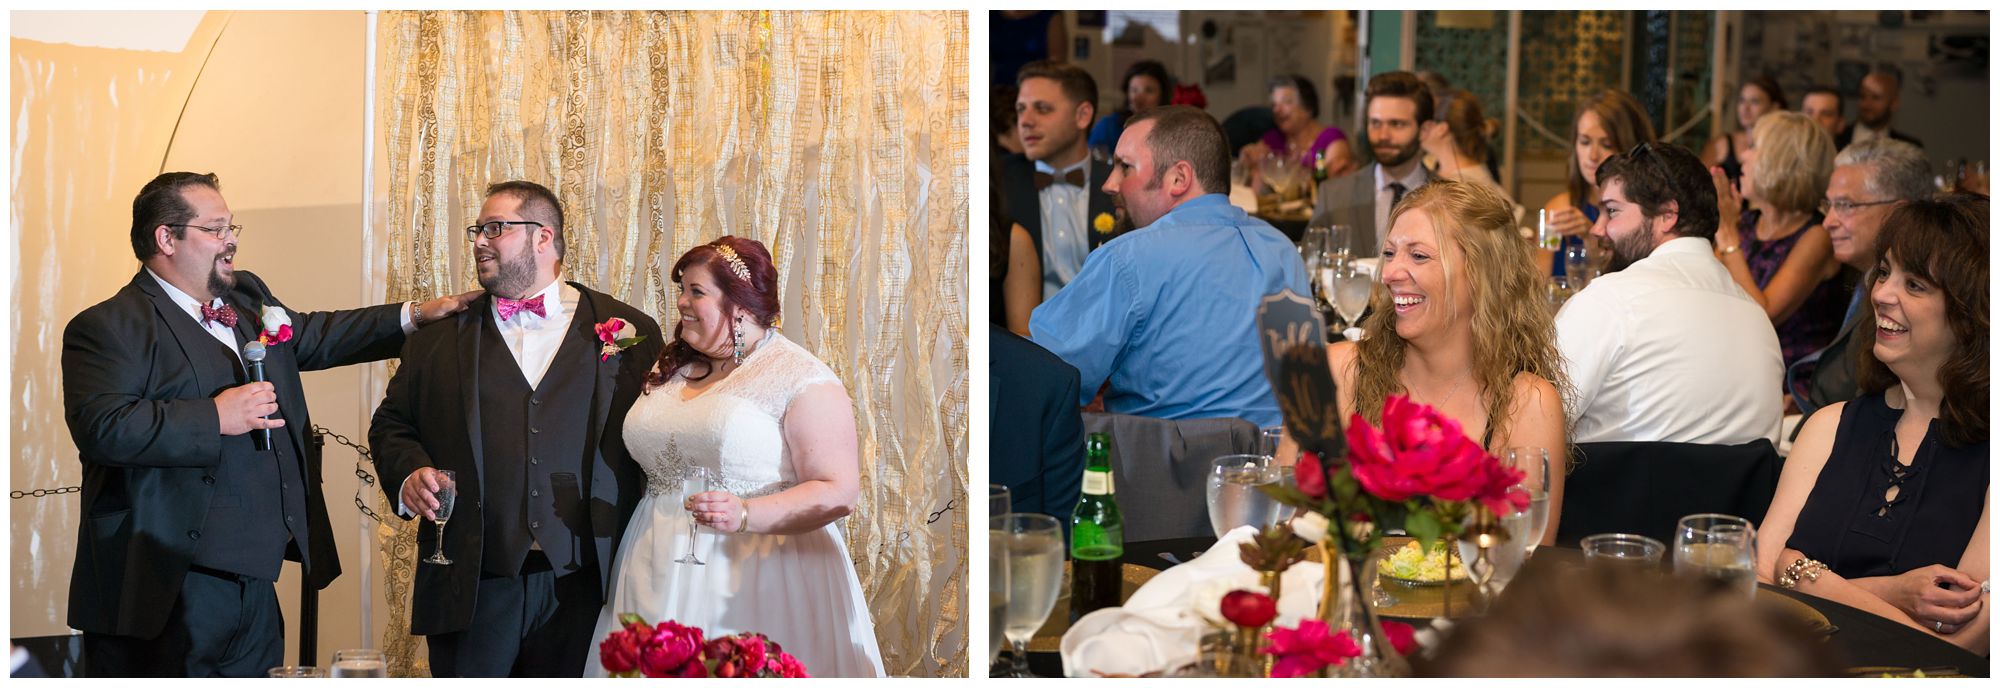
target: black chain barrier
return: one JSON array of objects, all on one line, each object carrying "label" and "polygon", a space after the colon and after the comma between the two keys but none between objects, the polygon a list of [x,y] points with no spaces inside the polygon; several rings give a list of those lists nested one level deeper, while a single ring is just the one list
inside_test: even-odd
[{"label": "black chain barrier", "polygon": [[377,523],[382,523],[382,517],[367,504],[363,496],[368,489],[376,484],[376,478],[364,468],[364,464],[372,464],[372,455],[369,449],[356,443],[344,436],[329,430],[322,426],[314,425],[313,433],[322,440],[329,437],[335,442],[354,450],[358,456],[354,470],[354,474],[359,481],[353,500],[354,504],[358,511]]},{"label": "black chain barrier", "polygon": [[10,491],[10,499],[21,499],[29,497],[42,497],[80,492],[80,485],[55,488],[41,488],[25,491]]}]

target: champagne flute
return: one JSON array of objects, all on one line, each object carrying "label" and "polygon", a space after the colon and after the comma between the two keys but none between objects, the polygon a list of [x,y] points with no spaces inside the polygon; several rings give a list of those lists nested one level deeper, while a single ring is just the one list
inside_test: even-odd
[{"label": "champagne flute", "polygon": [[1724,581],[1731,587],[1740,588],[1746,597],[1754,597],[1756,592],[1756,545],[1754,528],[1748,520],[1735,516],[1711,513],[1688,515],[1679,521],[1675,539],[1674,570],[1679,575],[1704,575]]},{"label": "champagne flute", "polygon": [[989,668],[997,663],[1000,650],[1006,640],[1005,623],[1010,590],[1010,557],[1006,536],[997,530],[989,530],[989,537]]},{"label": "champagne flute", "polygon": [[1051,516],[1029,513],[1012,513],[991,518],[992,535],[1003,542],[1008,556],[1008,598],[1004,623],[1004,633],[1011,647],[1014,660],[1007,675],[1014,677],[1034,677],[1027,664],[1027,644],[1045,622],[1055,604],[1063,586],[1064,538],[1059,522]]},{"label": "champagne flute", "polygon": [[[723,490],[720,479],[713,470],[700,466],[690,466],[685,470],[681,490],[684,505],[695,496],[704,492]],[[690,509],[688,524],[688,550],[676,563],[699,565],[706,565],[696,556],[695,548],[696,521]]]},{"label": "champagne flute", "polygon": [[422,561],[428,563],[442,565],[451,565],[454,561],[444,556],[444,529],[454,509],[457,493],[455,486],[456,471],[448,470],[437,470],[436,475],[440,486],[435,495],[439,506],[433,511],[437,535],[433,554]]},{"label": "champagne flute", "polygon": [[1545,536],[1548,525],[1550,508],[1549,498],[1549,465],[1548,450],[1538,447],[1513,447],[1506,450],[1503,458],[1507,466],[1522,471],[1525,475],[1520,486],[1530,495],[1529,522],[1527,529],[1526,552],[1531,556],[1540,542]]}]

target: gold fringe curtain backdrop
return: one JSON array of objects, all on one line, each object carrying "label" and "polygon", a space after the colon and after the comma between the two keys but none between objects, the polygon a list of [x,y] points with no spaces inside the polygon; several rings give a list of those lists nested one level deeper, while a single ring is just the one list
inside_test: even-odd
[{"label": "gold fringe curtain backdrop", "polygon": [[[477,214],[485,184],[506,179],[535,180],[557,191],[567,208],[565,276],[619,297],[655,315],[669,333],[676,318],[667,271],[682,252],[727,233],[755,238],[770,248],[779,271],[786,333],[829,364],[854,398],[863,476],[860,502],[843,527],[872,610],[886,666],[895,675],[967,676],[966,559],[968,154],[967,19],[963,12],[384,12],[379,21],[378,118],[384,167],[377,175],[391,301],[477,288],[462,230]],[[396,521],[382,531],[391,621],[383,639],[399,676],[425,671],[407,626],[414,529]]]}]

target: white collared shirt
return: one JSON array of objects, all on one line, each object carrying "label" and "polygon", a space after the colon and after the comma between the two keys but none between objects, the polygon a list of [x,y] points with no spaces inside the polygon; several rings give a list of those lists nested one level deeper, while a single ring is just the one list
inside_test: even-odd
[{"label": "white collared shirt", "polygon": [[1390,230],[1389,219],[1395,197],[1394,191],[1388,185],[1393,182],[1403,184],[1405,197],[1427,181],[1429,175],[1420,162],[1412,165],[1410,170],[1403,178],[1393,179],[1388,177],[1387,169],[1379,163],[1373,166],[1376,192],[1375,203],[1375,238],[1377,247],[1385,245],[1387,236]]},{"label": "white collared shirt", "polygon": [[[201,303],[162,278],[148,267],[146,271],[162,286],[168,296],[187,313],[209,334],[226,347],[236,356],[240,366],[242,362],[238,339],[233,329],[213,320],[202,324]],[[208,305],[212,309],[229,308],[228,304],[218,296]],[[246,317],[243,313],[237,313],[238,317]]]},{"label": "white collared shirt", "polygon": [[[1087,187],[1058,182],[1051,184],[1038,192],[1042,229],[1043,301],[1050,299],[1079,272],[1090,251],[1087,233],[1089,193]],[[1086,186],[1090,178],[1090,156],[1086,155],[1083,160],[1059,170],[1042,161],[1034,161],[1035,171],[1061,178],[1072,170],[1082,170]]]},{"label": "white collared shirt", "polygon": [[558,278],[538,293],[528,295],[528,299],[542,296],[545,317],[539,317],[524,309],[505,320],[499,318],[497,299],[489,306],[500,335],[531,388],[537,387],[563,342],[580,300],[580,292]]},{"label": "white collared shirt", "polygon": [[1648,441],[1733,445],[1765,438],[1777,443],[1781,418],[1783,367],[1779,342],[1769,317],[1734,281],[1706,239],[1683,237],[1663,242],[1650,255],[1619,272],[1601,275],[1566,303],[1556,317],[1558,342],[1575,395],[1569,408],[1573,442]]},{"label": "white collared shirt", "polygon": [[1853,125],[1849,145],[1880,138],[1886,138],[1888,134],[1888,128],[1878,130],[1856,121]]}]

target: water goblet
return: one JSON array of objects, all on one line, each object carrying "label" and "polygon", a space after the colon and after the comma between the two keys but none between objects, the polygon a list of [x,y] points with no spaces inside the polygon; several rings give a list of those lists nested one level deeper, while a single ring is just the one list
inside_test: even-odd
[{"label": "water goblet", "polygon": [[1374,285],[1373,277],[1351,261],[1335,269],[1333,277],[1334,304],[1338,313],[1349,328],[1358,327],[1362,316],[1368,306]]},{"label": "water goblet", "polygon": [[345,649],[335,651],[331,674],[332,678],[387,678],[386,657],[382,651],[373,649]]},{"label": "water goblet", "polygon": [[994,484],[989,484],[989,517],[1011,513],[1011,491],[1006,485]]},{"label": "water goblet", "polygon": [[272,678],[326,678],[326,673],[322,668],[311,666],[303,666],[285,665],[271,668],[267,670],[267,677]]},{"label": "water goblet", "polygon": [[1051,516],[1029,513],[1012,513],[991,518],[991,536],[1001,541],[996,547],[1005,547],[1008,559],[1008,597],[1003,630],[1012,650],[1013,660],[1007,674],[1012,677],[1034,677],[1027,664],[1027,645],[1051,613],[1063,586],[1064,538],[1059,522]]},{"label": "water goblet", "polygon": [[1526,552],[1531,556],[1546,534],[1550,512],[1549,480],[1550,470],[1548,450],[1538,447],[1512,447],[1505,450],[1502,459],[1505,465],[1523,472],[1524,477],[1520,485],[1530,497],[1529,522],[1526,531]]},{"label": "water goblet", "polygon": [[1262,455],[1240,454],[1223,456],[1213,460],[1206,483],[1207,503],[1211,525],[1218,539],[1240,526],[1249,525],[1260,530],[1279,521],[1284,505],[1258,489],[1261,485],[1277,484],[1282,478],[1281,471],[1276,470],[1270,458]]},{"label": "water goblet", "polygon": [[1674,571],[1682,575],[1702,575],[1721,580],[1730,587],[1740,589],[1745,596],[1754,597],[1756,589],[1756,545],[1754,528],[1748,520],[1735,516],[1713,513],[1688,515],[1679,520],[1675,537]]},{"label": "water goblet", "polygon": [[454,510],[457,493],[454,470],[436,470],[436,476],[440,486],[435,495],[439,505],[433,512],[437,535],[433,554],[422,561],[438,565],[451,565],[454,561],[444,556],[444,533],[445,527]]},{"label": "water goblet", "polygon": [[995,529],[989,532],[989,582],[988,586],[989,608],[989,668],[997,663],[1000,650],[1006,640],[1005,625],[1010,589],[1010,549],[1005,535]]}]

